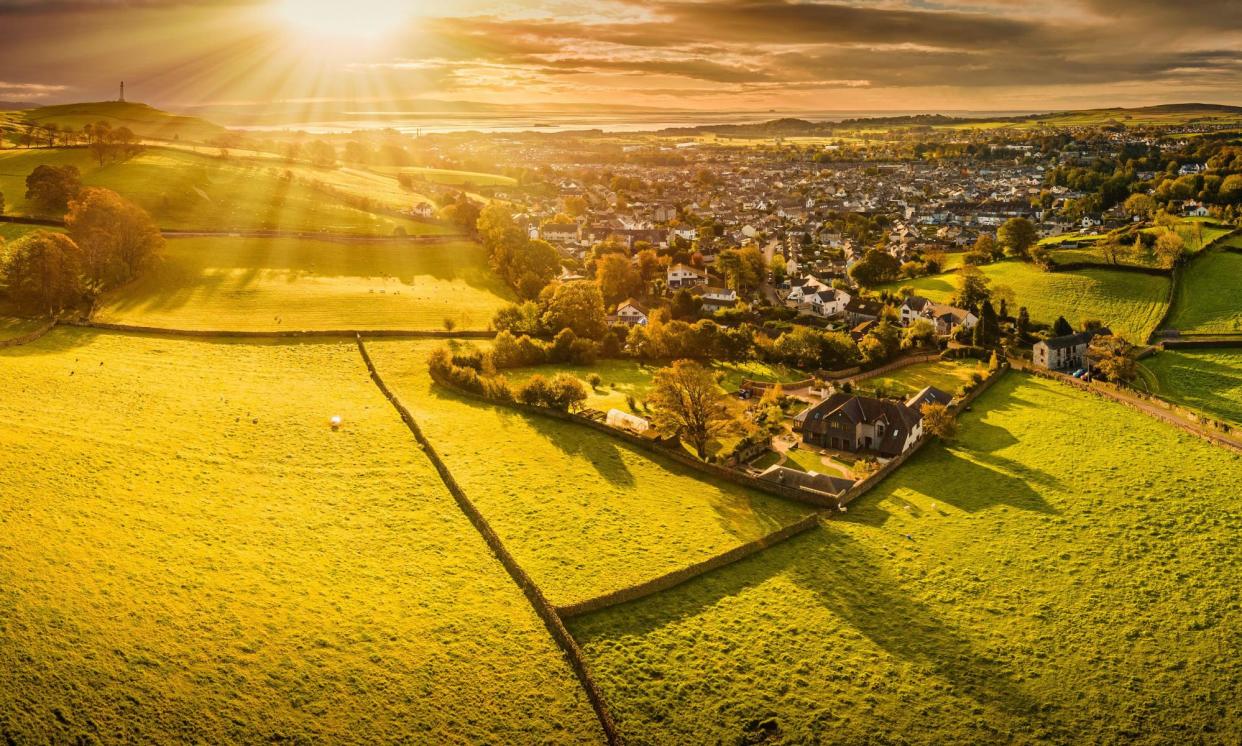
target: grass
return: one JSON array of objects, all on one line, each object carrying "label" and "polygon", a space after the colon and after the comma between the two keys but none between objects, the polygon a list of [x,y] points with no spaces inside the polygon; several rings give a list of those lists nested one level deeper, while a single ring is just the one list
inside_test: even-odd
[{"label": "grass", "polygon": [[857,389],[874,392],[880,389],[885,395],[906,398],[929,386],[933,386],[950,394],[955,394],[965,384],[971,380],[971,375],[975,372],[987,375],[987,366],[977,360],[967,358],[958,360],[941,360],[924,363],[919,363],[878,376],[860,381],[856,385]]},{"label": "grass", "polygon": [[[1159,322],[1166,308],[1170,278],[1106,269],[1089,269],[1070,272],[1045,272],[1031,264],[1015,261],[1003,261],[980,268],[994,286],[1006,286],[1014,291],[1017,300],[1008,311],[1015,315],[1019,307],[1026,306],[1033,321],[1050,323],[1063,316],[1076,326],[1086,319],[1101,319],[1114,331],[1133,341],[1144,341]],[[937,302],[948,302],[956,290],[956,278],[950,273],[903,281],[887,288],[891,290],[907,285],[914,287],[917,293]]]},{"label": "grass", "polygon": [[[603,740],[577,680],[524,597],[456,505],[390,405],[370,381],[354,346],[348,343],[238,344],[139,337],[62,328],[30,345],[0,352],[8,388],[0,399],[0,539],[0,730],[11,742],[573,742]],[[327,427],[330,415],[345,417],[339,433]]]},{"label": "grass", "polygon": [[1221,349],[1164,350],[1142,361],[1141,365],[1152,374],[1155,382],[1154,393],[1163,398],[1193,409],[1210,417],[1227,421],[1242,426],[1242,349]]},{"label": "grass", "polygon": [[513,186],[517,184],[517,180],[511,177],[496,174],[426,167],[376,167],[375,171],[383,174],[395,176],[401,173],[407,173],[416,180],[425,181],[436,184],[452,186]]},{"label": "grass", "polygon": [[567,604],[641,582],[706,558],[770,532],[806,514],[809,508],[734,485],[703,478],[700,474],[582,426],[460,398],[432,385],[426,370],[426,356],[438,343],[373,340],[367,343],[378,370],[407,406],[468,496],[474,501],[520,563],[555,604]]},{"label": "grass", "polygon": [[512,297],[507,287],[489,270],[483,247],[467,242],[419,245],[401,242],[340,243],[294,239],[195,238],[169,240],[167,260],[136,282],[104,297],[95,318],[102,321],[169,328],[231,330],[372,329],[441,329],[445,319],[452,319],[459,329],[486,329],[494,313]]},{"label": "grass", "polygon": [[952,448],[933,443],[835,522],[667,592],[571,622],[623,731],[634,742],[756,742],[777,732],[786,742],[893,743],[1112,742],[1154,744],[1178,741],[1231,742],[1239,731],[1241,659],[1237,654],[1239,552],[1236,490],[1242,471],[1240,458],[1135,412],[1052,382],[1009,374],[964,414],[960,439]]},{"label": "grass", "polygon": [[[444,232],[442,227],[358,209],[299,180],[287,181],[281,176],[285,169],[313,170],[304,166],[265,165],[249,159],[223,159],[178,148],[150,148],[129,160],[98,165],[88,150],[81,148],[0,151],[0,192],[6,195],[8,214],[57,218],[62,217],[25,200],[25,177],[39,165],[76,165],[82,173],[85,185],[109,188],[143,206],[163,229],[224,231],[273,230],[345,233],[365,235],[390,235],[399,228],[410,234]],[[390,187],[369,189],[362,181],[366,178],[348,170],[340,172],[316,171],[312,177],[358,197],[377,190],[382,202],[391,200]]]},{"label": "grass", "polygon": [[46,323],[45,320],[20,318],[15,316],[0,315],[0,343],[35,331]]},{"label": "grass", "polygon": [[84,125],[106,121],[114,130],[125,126],[140,137],[166,139],[207,140],[225,134],[225,128],[198,118],[170,114],[140,103],[108,101],[107,102],[79,103],[41,107],[22,113],[22,119],[46,126],[53,123],[62,129],[81,130]]},{"label": "grass", "polygon": [[1211,250],[1191,259],[1181,272],[1173,311],[1166,325],[1169,328],[1191,333],[1242,333],[1242,259],[1242,253]]}]

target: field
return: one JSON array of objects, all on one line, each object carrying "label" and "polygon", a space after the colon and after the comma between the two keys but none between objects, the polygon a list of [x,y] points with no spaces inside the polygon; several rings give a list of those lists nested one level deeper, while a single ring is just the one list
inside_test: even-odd
[{"label": "field", "polygon": [[1242,657],[1237,637],[1242,557],[1235,549],[1240,523],[1236,500],[1242,465],[1238,457],[1118,405],[1046,381],[1009,374],[965,413],[959,441],[951,447],[932,444],[855,506],[841,520],[654,597],[575,620],[572,624],[624,733],[639,743],[787,741],[853,743],[1106,743],[1231,742],[1242,727]]},{"label": "field", "polygon": [[972,374],[976,372],[987,375],[986,365],[975,359],[962,359],[960,360],[942,360],[912,365],[878,376],[859,381],[855,385],[856,389],[871,392],[881,391],[884,395],[906,398],[928,386],[933,386],[950,394],[955,394],[966,384],[970,382]]},{"label": "field", "polygon": [[63,129],[81,130],[84,125],[105,121],[114,129],[126,127],[140,137],[164,139],[171,140],[175,138],[204,141],[225,133],[224,128],[199,118],[175,115],[139,103],[108,101],[109,102],[79,103],[43,107],[20,113],[20,119],[37,123],[45,126],[54,124]]},{"label": "field", "polygon": [[1228,421],[1242,427],[1242,349],[1227,349],[1211,349],[1165,350],[1142,361],[1141,365],[1151,373],[1156,385],[1153,392],[1161,397],[1203,413],[1211,417]]},{"label": "field", "polygon": [[490,271],[482,246],[462,241],[427,245],[396,241],[342,243],[294,239],[188,238],[169,240],[166,261],[134,283],[106,296],[94,317],[99,321],[170,328],[228,330],[372,329],[442,329],[445,318],[454,320],[458,329],[486,329],[494,313],[512,297],[508,289]]},{"label": "field", "polygon": [[462,399],[432,385],[426,370],[426,356],[438,343],[376,340],[367,343],[377,369],[406,405],[466,493],[487,518],[511,552],[555,604],[567,604],[638,583],[714,555],[790,523],[809,512],[807,507],[729,484],[703,479],[695,472],[578,425]]},{"label": "field", "polygon": [[[25,200],[25,177],[39,165],[76,165],[82,173],[85,185],[107,187],[143,206],[163,229],[226,231],[257,230],[317,231],[388,236],[399,228],[410,234],[444,232],[443,228],[403,218],[369,212],[350,205],[340,197],[324,193],[301,180],[286,181],[281,175],[286,169],[295,170],[304,178],[313,178],[356,197],[372,197],[376,191],[381,202],[392,203],[391,186],[378,191],[366,177],[346,169],[339,173],[281,164],[266,164],[250,159],[224,159],[175,148],[151,148],[126,161],[98,164],[87,149],[81,148],[0,151],[0,193],[6,194],[7,214],[60,218]],[[420,199],[411,193],[409,205]]]},{"label": "field", "polygon": [[414,179],[442,185],[479,187],[484,186],[512,186],[518,184],[514,178],[497,174],[426,167],[395,167],[378,167],[373,170],[379,173],[394,176],[401,173],[409,174]]},{"label": "field", "polygon": [[[234,344],[106,334],[63,328],[28,346],[0,351],[7,388],[0,404],[0,603],[0,732],[10,742],[240,743],[257,742],[586,742],[603,739],[580,685],[522,594],[456,505],[396,414],[369,380],[354,346],[347,342],[315,344]],[[339,433],[327,427],[332,415],[345,417]]]},{"label": "field", "polygon": [[[1026,306],[1033,321],[1051,323],[1060,315],[1076,326],[1086,319],[1101,319],[1115,332],[1133,341],[1144,341],[1159,322],[1166,308],[1170,280],[1166,277],[1106,269],[1089,269],[1070,272],[1045,272],[1030,264],[1014,261],[1003,261],[980,268],[995,286],[1007,286],[1015,292],[1017,302],[1008,310],[1015,315],[1019,306]],[[888,289],[911,285],[918,294],[938,302],[947,302],[956,290],[956,277],[951,273],[897,282]]]},{"label": "field", "polygon": [[1190,333],[1242,333],[1242,253],[1212,250],[1204,253],[1188,262],[1181,274],[1173,310],[1166,327]]},{"label": "field", "polygon": [[0,305],[0,342],[16,338],[34,331],[45,323],[41,320],[20,318],[10,315],[1,315],[7,312],[6,308]]}]

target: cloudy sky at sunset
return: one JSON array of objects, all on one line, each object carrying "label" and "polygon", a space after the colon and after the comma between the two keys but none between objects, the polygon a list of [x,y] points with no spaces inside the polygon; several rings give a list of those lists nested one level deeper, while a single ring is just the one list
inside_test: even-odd
[{"label": "cloudy sky at sunset", "polygon": [[0,100],[46,102],[111,99],[117,80],[126,79],[132,98],[167,107],[286,101],[338,101],[362,107],[383,102],[426,99],[532,104],[594,103],[717,110],[1035,110],[1190,101],[1242,104],[1242,0],[1072,0],[1032,3],[1003,0],[883,0],[876,2],[529,0],[525,2],[384,0],[0,0]]}]

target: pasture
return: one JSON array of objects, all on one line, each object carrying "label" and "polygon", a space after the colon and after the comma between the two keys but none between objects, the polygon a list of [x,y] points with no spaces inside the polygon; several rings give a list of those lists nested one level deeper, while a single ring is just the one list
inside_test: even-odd
[{"label": "pasture", "polygon": [[1172,313],[1165,326],[1184,332],[1203,334],[1242,333],[1242,253],[1235,251],[1209,250],[1190,260],[1181,271]]},{"label": "pasture", "polygon": [[62,129],[81,130],[85,125],[106,122],[114,129],[126,127],[140,137],[171,140],[180,139],[205,141],[223,134],[227,131],[220,126],[199,118],[171,114],[140,103],[131,102],[107,101],[106,102],[76,103],[39,107],[19,114],[20,119],[45,126],[54,125]]},{"label": "pasture", "polygon": [[[1170,278],[1101,268],[1062,272],[1044,272],[1032,264],[1015,261],[1002,261],[979,268],[991,281],[992,287],[1003,286],[1013,290],[1017,300],[1008,310],[1015,315],[1019,307],[1026,306],[1033,321],[1051,323],[1062,315],[1077,328],[1086,319],[1100,319],[1116,333],[1136,342],[1144,341],[1159,322],[1167,306]],[[902,286],[912,286],[918,294],[937,302],[948,302],[957,290],[955,274],[942,274],[895,283],[885,288],[894,290]]]},{"label": "pasture", "polygon": [[1145,359],[1140,363],[1151,375],[1143,378],[1155,382],[1151,392],[1160,397],[1202,413],[1212,418],[1228,421],[1242,427],[1242,348],[1219,348],[1215,349],[1167,349]]},{"label": "pasture", "polygon": [[464,187],[504,186],[517,185],[517,179],[498,174],[427,167],[397,166],[379,166],[373,171],[394,177],[402,173],[410,175],[415,181],[423,181],[440,185]]},{"label": "pasture", "polygon": [[[572,672],[524,597],[453,500],[391,406],[372,385],[353,343],[232,344],[59,329],[31,345],[0,351],[0,367],[8,380],[0,407],[0,609],[0,732],[11,742],[545,742],[577,743],[603,740],[593,712]],[[328,427],[333,414],[345,418],[339,432]]]},{"label": "pasture", "polygon": [[1242,657],[1237,655],[1238,595],[1242,589],[1236,485],[1242,480],[1242,459],[1136,412],[1051,382],[1010,373],[964,414],[958,442],[947,447],[934,442],[837,520],[779,546],[655,596],[571,622],[624,733],[634,742],[746,742],[939,743],[1228,741],[1242,729]]},{"label": "pasture", "polygon": [[193,330],[421,329],[443,329],[444,320],[451,319],[458,329],[487,329],[493,314],[511,298],[510,290],[491,272],[483,247],[466,241],[426,244],[403,242],[334,242],[293,239],[187,238],[168,241],[166,260],[137,281],[103,297],[95,316],[97,321]]},{"label": "pasture", "polygon": [[[86,185],[109,188],[144,207],[163,229],[218,231],[272,230],[342,233],[387,237],[399,229],[411,234],[445,232],[445,228],[360,208],[362,198],[371,199],[382,205],[398,206],[389,186],[379,189],[370,178],[346,169],[341,172],[265,163],[251,159],[222,159],[181,149],[154,147],[124,161],[107,162],[101,167],[85,147],[0,151],[0,193],[5,194],[8,214],[60,218],[25,199],[25,177],[39,165],[77,166]],[[337,194],[316,189],[308,182],[313,179],[329,185]],[[285,178],[284,171],[297,171],[293,179]],[[419,199],[412,194],[407,207]]]},{"label": "pasture", "polygon": [[377,369],[409,409],[464,490],[495,529],[516,559],[556,605],[579,601],[641,582],[722,552],[780,528],[811,512],[807,506],[702,477],[699,473],[580,425],[464,399],[431,384],[425,357],[441,343],[371,340],[367,344]]}]

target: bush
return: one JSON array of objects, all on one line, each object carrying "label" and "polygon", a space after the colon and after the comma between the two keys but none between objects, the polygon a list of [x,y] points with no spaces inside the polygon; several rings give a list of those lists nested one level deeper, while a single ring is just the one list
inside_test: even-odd
[{"label": "bush", "polygon": [[523,403],[535,406],[543,406],[549,399],[551,395],[551,388],[548,381],[542,375],[536,374],[526,381],[516,392],[517,399]]},{"label": "bush", "polygon": [[587,379],[589,384],[593,388],[599,388],[602,383],[602,377],[597,373],[590,373]]}]

